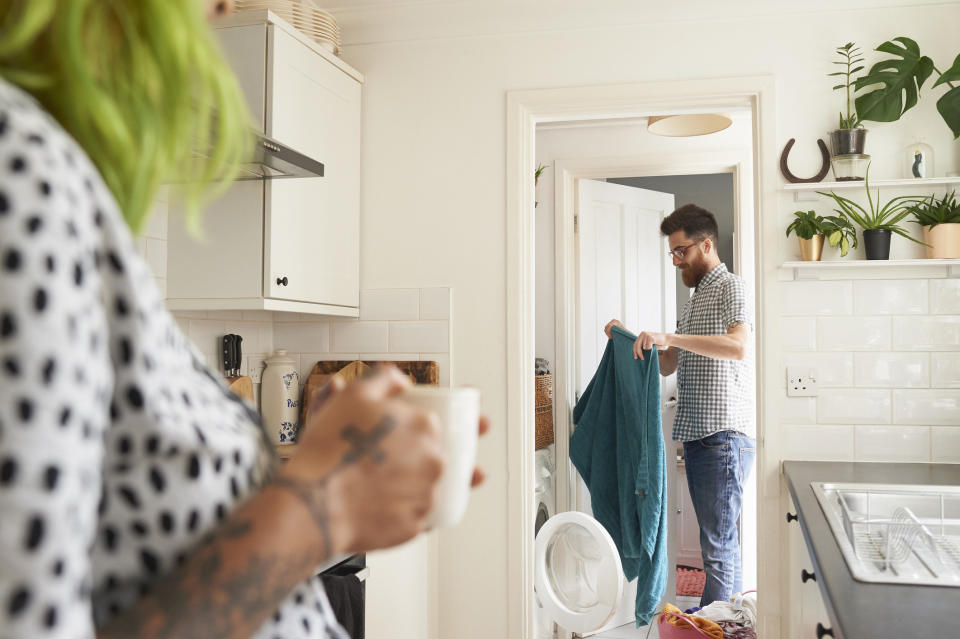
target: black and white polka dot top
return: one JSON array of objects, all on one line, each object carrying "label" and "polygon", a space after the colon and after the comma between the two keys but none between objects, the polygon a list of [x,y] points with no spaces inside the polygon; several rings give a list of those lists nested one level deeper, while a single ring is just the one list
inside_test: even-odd
[{"label": "black and white polka dot top", "polygon": [[[258,418],[202,364],[168,312],[112,196],[85,153],[30,96],[0,80],[0,638],[94,637],[96,629],[130,606],[197,546],[237,504],[255,492],[271,470],[273,457]],[[254,637],[273,638],[340,636],[318,578],[299,585]]]}]

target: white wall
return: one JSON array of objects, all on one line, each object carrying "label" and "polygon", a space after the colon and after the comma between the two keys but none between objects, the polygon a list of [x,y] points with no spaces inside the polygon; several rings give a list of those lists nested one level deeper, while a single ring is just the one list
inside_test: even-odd
[{"label": "white wall", "polygon": [[[773,75],[777,84],[777,148],[792,136],[799,139],[790,164],[796,174],[814,173],[819,162],[814,140],[833,127],[839,103],[826,76],[834,47],[853,39],[868,49],[899,33],[901,24],[940,65],[948,65],[956,55],[955,25],[960,21],[960,5],[935,5],[873,10],[774,13],[769,4],[757,12],[728,10],[727,5],[713,5],[711,20],[658,21],[656,10],[621,9],[631,19],[618,21],[615,13],[604,20],[555,26],[547,16],[529,17],[530,11],[548,12],[543,4],[526,3],[516,10],[524,32],[512,32],[508,7],[492,6],[480,27],[441,20],[441,8],[420,4],[411,9],[428,14],[436,9],[435,19],[418,27],[408,20],[393,33],[388,20],[376,19],[376,8],[344,14],[357,29],[359,42],[352,45],[347,27],[344,59],[365,73],[361,269],[362,288],[451,285],[459,291],[453,307],[458,321],[451,338],[458,357],[452,381],[481,386],[495,428],[480,446],[480,459],[490,472],[486,485],[476,492],[465,524],[440,536],[439,636],[463,639],[512,636],[507,617],[507,538],[519,532],[507,530],[506,457],[505,388],[505,94],[510,90],[690,78]],[[936,149],[938,172],[956,169],[960,150],[935,112],[933,91],[927,89],[919,107],[898,123],[870,126],[869,152],[875,155],[873,176],[899,174],[900,149],[919,133]],[[793,205],[785,194],[779,212],[760,220],[781,235]],[[768,249],[788,258],[794,253],[784,238]],[[769,401],[780,401],[785,389],[771,387]],[[404,3],[385,10],[390,18],[405,11]],[[365,15],[377,20],[376,28],[362,29]],[[759,274],[768,282],[777,277],[774,271]],[[770,315],[760,321],[778,323],[781,318]],[[412,32],[423,39],[402,40]]]}]

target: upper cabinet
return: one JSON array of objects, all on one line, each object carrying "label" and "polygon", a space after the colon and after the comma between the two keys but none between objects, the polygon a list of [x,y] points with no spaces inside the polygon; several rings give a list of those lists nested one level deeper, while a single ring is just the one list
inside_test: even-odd
[{"label": "upper cabinet", "polygon": [[233,17],[216,30],[227,58],[237,76],[260,133],[323,163],[325,176],[237,182],[223,196],[205,209],[202,220],[203,237],[198,240],[187,234],[181,217],[171,205],[168,253],[168,306],[173,310],[252,309],[357,316],[359,303],[359,214],[362,75],[270,13],[258,12]]}]

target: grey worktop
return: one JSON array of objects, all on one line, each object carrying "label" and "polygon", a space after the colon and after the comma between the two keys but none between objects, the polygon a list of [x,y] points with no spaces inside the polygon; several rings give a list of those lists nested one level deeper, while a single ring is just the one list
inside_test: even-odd
[{"label": "grey worktop", "polygon": [[854,580],[811,486],[810,482],[862,482],[925,485],[960,485],[960,464],[932,464],[786,461],[783,466],[789,489],[797,508],[803,536],[813,563],[816,579],[828,611],[836,639],[870,639],[881,638],[938,639],[960,636],[960,588],[952,587],[869,583]]}]

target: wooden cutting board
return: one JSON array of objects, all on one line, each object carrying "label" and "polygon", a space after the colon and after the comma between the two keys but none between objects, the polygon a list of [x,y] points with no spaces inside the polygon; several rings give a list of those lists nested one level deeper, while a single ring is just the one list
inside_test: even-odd
[{"label": "wooden cutting board", "polygon": [[320,389],[334,376],[341,377],[345,382],[349,382],[366,374],[381,364],[390,364],[395,366],[416,384],[439,385],[439,364],[435,361],[380,361],[358,360],[340,360],[338,361],[318,361],[311,371],[304,384],[300,421],[303,425],[306,420],[306,412],[308,400],[312,393]]}]

